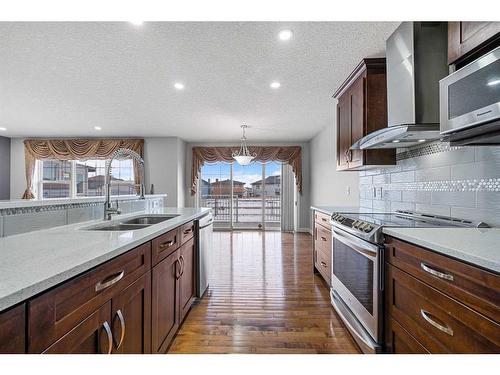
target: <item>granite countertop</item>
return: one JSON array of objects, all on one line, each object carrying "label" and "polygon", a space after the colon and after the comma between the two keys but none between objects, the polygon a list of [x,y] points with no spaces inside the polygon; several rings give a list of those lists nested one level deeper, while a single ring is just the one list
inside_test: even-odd
[{"label": "granite countertop", "polygon": [[143,229],[117,232],[80,230],[93,225],[102,224],[104,220],[96,220],[0,238],[0,312],[35,295],[132,249],[176,227],[192,220],[203,216],[209,212],[209,208],[159,208],[149,211],[135,212],[131,214],[116,216],[110,223],[145,214],[177,214],[177,217]]},{"label": "granite countertop", "polygon": [[[53,198],[43,199],[27,200],[23,199],[5,200],[0,200],[0,210],[3,209],[19,208],[30,207],[49,206],[62,205],[86,203],[101,202],[105,202],[105,196],[100,197],[90,197],[68,198]],[[118,200],[122,201],[129,200],[135,200],[139,199],[139,196],[133,195],[129,195],[125,196],[111,196],[112,201]],[[155,194],[153,195],[145,195],[145,199],[165,198],[167,194]]]},{"label": "granite countertop", "polygon": [[500,273],[500,228],[398,228],[392,227],[383,229],[383,233],[400,239],[429,249],[434,251],[477,266],[493,272]]}]

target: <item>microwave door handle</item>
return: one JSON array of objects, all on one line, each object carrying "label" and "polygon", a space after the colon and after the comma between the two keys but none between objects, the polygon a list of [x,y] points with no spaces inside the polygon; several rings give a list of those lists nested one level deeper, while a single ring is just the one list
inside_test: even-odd
[{"label": "microwave door handle", "polygon": [[379,248],[376,246],[359,239],[353,236],[346,234],[341,233],[333,227],[333,235],[334,239],[338,240],[359,253],[372,260],[375,261],[378,253]]}]

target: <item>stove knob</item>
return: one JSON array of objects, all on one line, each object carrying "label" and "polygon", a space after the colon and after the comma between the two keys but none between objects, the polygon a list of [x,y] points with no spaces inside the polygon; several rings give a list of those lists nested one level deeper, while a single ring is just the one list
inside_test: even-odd
[{"label": "stove knob", "polygon": [[373,226],[368,224],[363,230],[365,231],[363,232],[370,232],[373,228]]},{"label": "stove knob", "polygon": [[366,223],[362,222],[359,222],[357,227],[358,228],[356,229],[363,230],[364,226],[365,228]]}]

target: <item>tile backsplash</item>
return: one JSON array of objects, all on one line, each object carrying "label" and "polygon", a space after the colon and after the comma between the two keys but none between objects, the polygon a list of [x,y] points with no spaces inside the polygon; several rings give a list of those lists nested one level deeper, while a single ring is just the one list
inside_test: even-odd
[{"label": "tile backsplash", "polygon": [[[24,233],[64,225],[77,223],[92,220],[101,219],[103,215],[103,203],[100,201],[89,203],[76,203],[40,206],[30,206],[19,208],[0,209],[0,237]],[[120,209],[123,214],[131,213],[148,209],[159,208],[164,206],[164,199],[155,197],[143,200],[135,199],[129,199],[120,201]]]},{"label": "tile backsplash", "polygon": [[446,142],[435,142],[418,147],[398,150],[396,166],[360,172],[360,207],[384,211],[411,210],[428,213],[483,221],[493,226],[500,226],[500,146],[451,147]]}]

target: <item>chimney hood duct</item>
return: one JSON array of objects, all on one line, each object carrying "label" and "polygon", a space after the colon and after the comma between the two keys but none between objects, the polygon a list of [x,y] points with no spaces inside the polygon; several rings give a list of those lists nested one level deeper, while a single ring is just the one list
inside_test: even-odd
[{"label": "chimney hood duct", "polygon": [[439,123],[439,80],[448,75],[447,54],[447,22],[403,22],[388,39],[386,43],[388,127],[369,134],[352,145],[350,149],[370,149],[408,147],[440,138]]}]

